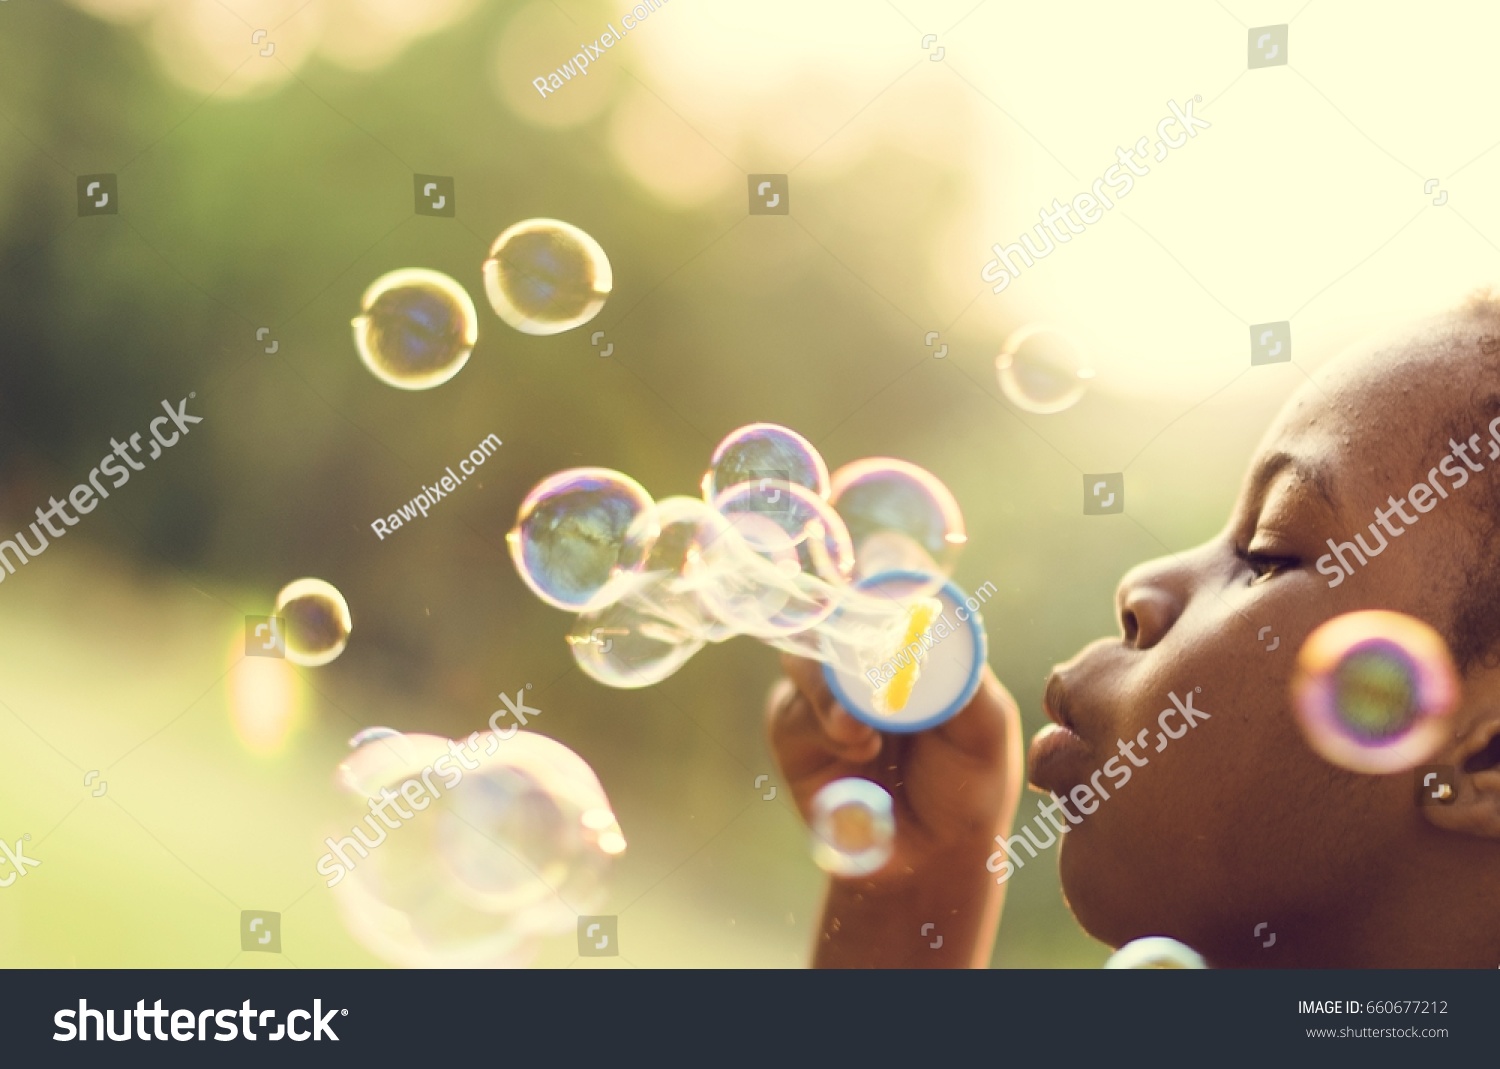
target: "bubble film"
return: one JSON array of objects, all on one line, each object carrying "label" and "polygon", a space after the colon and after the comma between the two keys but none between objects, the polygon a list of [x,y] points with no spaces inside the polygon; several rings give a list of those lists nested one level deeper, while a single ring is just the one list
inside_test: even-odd
[{"label": "bubble film", "polygon": [[1350,771],[1373,774],[1406,771],[1433,758],[1450,731],[1450,716],[1461,698],[1458,676],[1445,642],[1431,627],[1411,617],[1386,611],[1364,611],[1336,617],[1312,632],[1300,650],[1292,690],[1294,710],[1309,745],[1326,760]]},{"label": "bubble film", "polygon": [[713,502],[727,490],[745,483],[760,484],[764,481],[790,482],[808,489],[815,496],[826,499],[829,493],[829,473],[823,458],[807,439],[790,429],[770,423],[756,423],[734,430],[716,447],[701,485],[705,501]]},{"label": "bubble film", "polygon": [[854,877],[869,875],[884,867],[894,853],[895,822],[890,794],[872,782],[858,777],[832,781],[818,791],[811,803],[810,825],[812,829],[814,861],[825,871],[837,876]]},{"label": "bubble film", "polygon": [[1073,341],[1057,330],[1037,324],[1020,329],[1009,337],[996,358],[995,364],[1000,388],[1007,400],[1022,410],[1039,415],[1055,414],[1070,408],[1083,397],[1094,374],[1085,364],[1081,353]]},{"label": "bubble film", "polygon": [[1201,955],[1184,944],[1168,937],[1154,936],[1135,940],[1119,948],[1106,962],[1104,969],[1206,969],[1207,965]]},{"label": "bubble film", "polygon": [[868,458],[842,466],[832,477],[831,503],[845,523],[854,550],[856,574],[863,578],[894,570],[925,572],[939,578],[951,575],[967,536],[962,514],[952,494],[934,475],[911,463],[888,458]]},{"label": "bubble film", "polygon": [[583,760],[556,741],[525,731],[505,739],[486,731],[459,742],[429,735],[369,735],[340,766],[338,777],[352,801],[353,834],[342,853],[352,864],[333,887],[345,923],[360,942],[389,963],[412,967],[485,967],[526,965],[534,958],[540,937],[572,931],[578,914],[595,912],[603,905],[608,874],[626,844],[598,780]]},{"label": "bubble film", "polygon": [[317,578],[303,578],[290,583],[278,593],[273,614],[284,620],[284,642],[286,659],[305,667],[316,667],[328,664],[344,651],[352,630],[352,620],[348,604],[341,593],[329,583]]},{"label": "bubble film", "polygon": [[497,237],[482,268],[486,294],[496,314],[514,329],[533,335],[552,335],[586,324],[601,310],[612,289],[612,272],[606,253],[592,237],[573,225],[554,219],[530,219],[511,226]]},{"label": "bubble film", "polygon": [[590,607],[615,570],[629,525],[653,503],[640,484],[618,472],[600,468],[580,468],[560,472],[542,481],[525,498],[519,510],[516,525],[507,536],[510,552],[521,578],[543,602],[573,612]]},{"label": "bubble film", "polygon": [[850,534],[841,516],[823,499],[799,484],[767,478],[754,483],[741,483],[722,492],[714,501],[714,507],[732,524],[751,548],[784,568],[815,574],[836,582],[846,582],[853,573],[855,557]]},{"label": "bubble film", "polygon": [[703,619],[696,616],[686,602],[662,597],[671,607],[665,611],[651,612],[652,602],[644,590],[663,582],[660,573],[622,576],[615,580],[610,604],[598,611],[579,614],[567,639],[576,662],[583,671],[597,681],[616,688],[631,689],[653,685],[671,676],[704,645]]},{"label": "bubble film", "polygon": [[449,276],[430,270],[411,268],[389,272],[375,281],[365,292],[361,300],[362,314],[353,320],[355,345],[363,363],[375,376],[390,385],[409,390],[429,389],[447,382],[465,366],[477,339],[477,316],[473,302],[465,290]]}]

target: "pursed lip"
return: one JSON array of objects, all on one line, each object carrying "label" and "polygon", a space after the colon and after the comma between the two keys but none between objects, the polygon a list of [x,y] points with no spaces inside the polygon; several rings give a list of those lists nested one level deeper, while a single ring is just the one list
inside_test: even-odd
[{"label": "pursed lip", "polygon": [[1073,786],[1086,780],[1089,774],[1090,746],[1076,730],[1071,714],[1066,690],[1058,673],[1054,671],[1046,684],[1043,701],[1044,712],[1054,723],[1042,729],[1034,738],[1028,753],[1028,778],[1033,785],[1045,791],[1064,793]]}]

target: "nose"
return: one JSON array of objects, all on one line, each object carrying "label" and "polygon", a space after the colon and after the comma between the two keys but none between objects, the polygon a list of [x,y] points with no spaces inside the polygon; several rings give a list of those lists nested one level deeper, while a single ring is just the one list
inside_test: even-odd
[{"label": "nose", "polygon": [[1186,600],[1186,587],[1182,564],[1168,557],[1134,567],[1123,577],[1117,590],[1116,601],[1125,643],[1139,650],[1149,649],[1159,643],[1179,618]]}]

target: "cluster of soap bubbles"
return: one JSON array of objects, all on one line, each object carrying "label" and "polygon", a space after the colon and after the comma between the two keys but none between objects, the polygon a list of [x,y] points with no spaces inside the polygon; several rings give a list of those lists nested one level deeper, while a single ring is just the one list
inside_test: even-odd
[{"label": "cluster of soap bubbles", "polygon": [[[389,963],[410,967],[515,967],[532,962],[543,937],[575,930],[578,915],[595,913],[604,905],[608,874],[627,845],[603,789],[587,762],[562,744],[529,731],[505,738],[488,731],[461,742],[427,734],[402,734],[387,728],[370,728],[349,740],[353,751],[339,767],[339,784],[356,803],[354,833],[342,853],[353,865],[332,885],[347,927],[363,945]],[[393,819],[382,824],[376,809]]]},{"label": "cluster of soap bubbles", "polygon": [[[949,490],[931,474],[907,462],[882,458],[857,461],[831,474],[811,442],[785,427],[759,422],[733,431],[716,449],[701,483],[703,498],[669,497],[656,502],[636,480],[610,469],[582,468],[557,473],[539,483],[525,498],[506,540],[520,576],[541,601],[579,614],[568,640],[580,668],[609,686],[631,688],[653,685],[671,675],[706,644],[743,634],[856,673],[879,664],[901,645],[917,599],[943,585],[966,538],[962,516]],[[860,590],[860,581],[898,567],[931,580],[899,599]]]},{"label": "cluster of soap bubbles", "polygon": [[1378,774],[1406,771],[1431,759],[1449,735],[1451,715],[1460,700],[1460,683],[1444,639],[1425,623],[1401,613],[1371,610],[1344,614],[1325,623],[1309,636],[1299,653],[1293,685],[1293,706],[1309,745],[1328,761],[1357,773]]},{"label": "cluster of soap bubbles", "polygon": [[[362,296],[361,314],[353,320],[355,346],[366,367],[384,383],[407,390],[431,389],[448,381],[465,366],[478,338],[478,319],[473,301],[462,285],[446,274],[416,267],[389,272],[374,281]],[[612,289],[612,271],[605,252],[591,236],[574,226],[556,219],[530,219],[512,225],[498,236],[482,266],[485,292],[496,314],[514,329],[533,335],[553,335],[585,324],[601,310]]]},{"label": "cluster of soap bubbles", "polygon": [[339,656],[345,648],[352,630],[352,619],[347,601],[333,585],[318,578],[301,578],[287,585],[279,592],[275,601],[274,616],[281,619],[282,637],[286,660],[305,667],[317,667],[328,664]]}]

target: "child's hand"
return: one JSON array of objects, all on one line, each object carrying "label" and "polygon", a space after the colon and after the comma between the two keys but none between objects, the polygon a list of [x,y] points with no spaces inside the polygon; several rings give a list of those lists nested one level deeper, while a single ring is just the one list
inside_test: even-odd
[{"label": "child's hand", "polygon": [[[818,954],[820,965],[964,965],[987,961],[1002,890],[984,866],[997,835],[1009,832],[1021,788],[1020,722],[1015,702],[986,666],[977,696],[958,714],[937,728],[914,734],[881,734],[838,707],[816,662],[787,655],[781,660],[787,676],[772,692],[769,711],[769,738],[785,779],[806,821],[814,793],[833,780],[856,775],[878,783],[890,793],[895,805],[896,843],[893,859],[873,876],[832,882]],[[941,951],[932,950],[928,936],[918,937],[923,925],[947,937]]]}]

